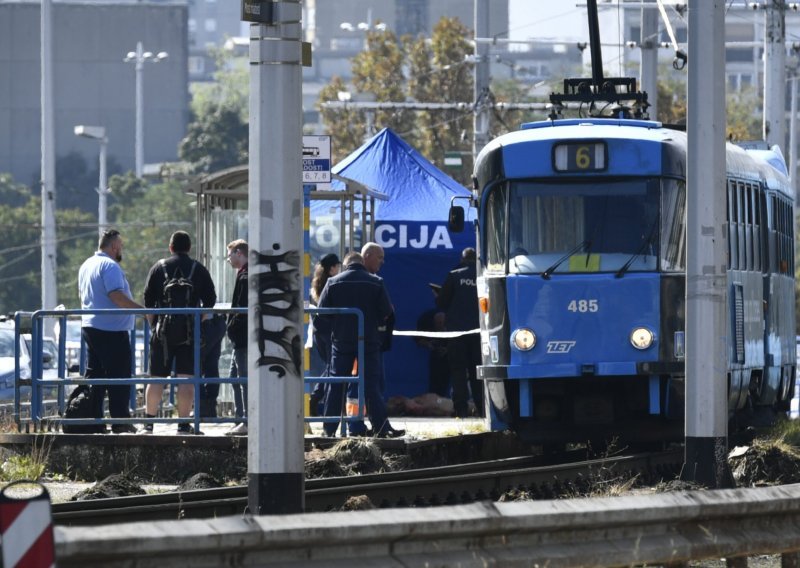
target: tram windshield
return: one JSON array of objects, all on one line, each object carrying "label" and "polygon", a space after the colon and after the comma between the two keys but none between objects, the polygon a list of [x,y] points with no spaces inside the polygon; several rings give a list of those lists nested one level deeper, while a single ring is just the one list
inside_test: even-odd
[{"label": "tram windshield", "polygon": [[621,276],[628,272],[684,269],[685,255],[683,242],[685,195],[682,182],[652,178],[604,180],[593,179],[590,183],[511,182],[508,186],[495,188],[487,200],[485,221],[488,270],[504,268],[507,258],[509,273],[542,274],[545,278],[556,273],[614,272]]}]

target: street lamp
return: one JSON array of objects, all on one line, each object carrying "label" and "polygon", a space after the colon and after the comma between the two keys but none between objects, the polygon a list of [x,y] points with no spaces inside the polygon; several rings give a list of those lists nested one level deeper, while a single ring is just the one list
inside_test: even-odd
[{"label": "street lamp", "polygon": [[163,51],[155,55],[151,52],[143,50],[142,42],[137,42],[136,51],[129,52],[124,59],[125,62],[134,62],[136,75],[135,90],[136,88],[135,105],[135,173],[138,178],[142,178],[144,161],[143,126],[143,90],[142,73],[144,62],[149,61],[155,63],[165,60],[168,56],[168,53]]},{"label": "street lamp", "polygon": [[[380,31],[382,32],[387,30],[387,25],[384,23],[373,24],[372,17],[372,10],[368,9],[366,22],[359,22],[355,24],[348,22],[342,22],[339,26],[341,30],[349,32],[354,32],[358,31],[363,32],[368,32],[374,30]],[[368,49],[368,43],[365,36],[365,49]]]},{"label": "street lamp", "polygon": [[107,173],[106,164],[107,148],[108,140],[105,127],[95,126],[78,125],[74,127],[74,135],[94,139],[100,141],[99,168],[99,185],[97,189],[99,198],[98,211],[98,229],[100,236],[104,233],[107,223],[107,196],[109,192],[107,185]]}]

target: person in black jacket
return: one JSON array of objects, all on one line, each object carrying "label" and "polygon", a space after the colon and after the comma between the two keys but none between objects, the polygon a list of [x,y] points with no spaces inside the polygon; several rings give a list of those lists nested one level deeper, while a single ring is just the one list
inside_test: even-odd
[{"label": "person in black jacket", "polygon": [[[227,244],[228,252],[227,260],[236,271],[236,277],[231,304],[231,308],[248,307],[248,259],[249,247],[246,241],[239,239]],[[230,314],[227,327],[227,335],[233,346],[233,355],[231,360],[230,377],[247,377],[247,313],[242,314]],[[228,431],[226,435],[246,435],[248,431],[245,419],[247,412],[247,386],[233,384],[234,396],[235,416],[243,420]]]},{"label": "person in black jacket", "polygon": [[[351,252],[344,259],[345,269],[339,274],[329,279],[320,297],[319,308],[356,308],[362,311],[364,324],[364,385],[366,410],[376,437],[394,437],[404,435],[405,431],[393,429],[388,420],[386,406],[382,393],[381,337],[379,329],[394,311],[382,278],[370,273],[365,266],[363,258],[359,253]],[[314,322],[319,334],[327,334],[331,339],[331,355],[330,364],[332,376],[350,376],[357,356],[358,332],[354,317],[318,315]],[[338,416],[342,411],[344,385],[340,384],[330,384],[324,412],[325,416]],[[366,433],[364,424],[353,423],[350,432],[355,435],[362,435]],[[327,435],[332,436],[336,431],[336,423],[325,423],[323,427]]]},{"label": "person in black jacket", "polygon": [[[476,256],[475,249],[470,247],[462,251],[461,262],[456,268],[450,271],[436,300],[438,307],[446,312],[446,327],[448,331],[470,331],[479,328],[479,314],[476,279]],[[478,414],[483,414],[483,387],[476,375],[476,366],[480,364],[480,335],[475,333],[448,339],[448,361],[453,392],[453,400],[456,416],[466,418],[469,414],[468,402],[470,389]]]},{"label": "person in black jacket", "polygon": [[[191,237],[184,231],[177,231],[170,237],[169,250],[172,254],[169,258],[161,259],[152,266],[147,276],[144,293],[144,303],[146,308],[169,308],[177,306],[165,305],[164,287],[167,281],[176,278],[178,272],[192,283],[193,289],[190,305],[181,307],[201,307],[212,308],[216,302],[216,291],[208,270],[201,263],[188,256],[191,249]],[[194,348],[193,341],[177,346],[169,346],[159,336],[159,327],[165,320],[164,315],[147,317],[152,325],[156,324],[156,333],[152,333],[149,366],[151,376],[160,377],[167,377],[171,375],[174,365],[176,377],[189,377],[194,375]],[[188,421],[194,397],[194,388],[191,383],[178,385],[177,404],[179,417],[188,419],[178,425],[178,434],[194,433]],[[146,417],[155,418],[162,397],[164,385],[149,384],[146,389]],[[153,433],[152,424],[147,424],[140,433]]]}]

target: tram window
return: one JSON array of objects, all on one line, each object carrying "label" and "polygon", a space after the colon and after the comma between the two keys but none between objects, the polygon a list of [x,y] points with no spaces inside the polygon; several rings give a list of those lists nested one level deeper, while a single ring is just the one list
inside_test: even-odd
[{"label": "tram window", "polygon": [[685,212],[686,200],[685,183],[672,180],[665,180],[662,193],[662,236],[661,248],[663,255],[660,268],[664,271],[683,271],[685,267],[686,241],[686,219]]},{"label": "tram window", "polygon": [[753,250],[754,264],[753,269],[756,271],[761,271],[761,248],[760,243],[761,239],[760,230],[760,189],[758,185],[755,185],[750,193],[751,197],[751,208],[753,212]]},{"label": "tram window", "polygon": [[730,181],[728,185],[727,199],[728,219],[728,253],[729,251],[728,266],[729,269],[738,269],[738,250],[736,212],[736,197],[735,182]]},{"label": "tram window", "polygon": [[737,213],[737,234],[738,258],[738,268],[741,270],[747,270],[746,248],[746,244],[744,224],[745,217],[744,212],[744,183],[738,183],[736,189]]},{"label": "tram window", "polygon": [[754,270],[753,239],[753,228],[752,205],[752,188],[751,184],[746,184],[744,187],[744,211],[745,215],[744,220],[745,238],[746,270]]},{"label": "tram window", "polygon": [[485,232],[484,230],[487,269],[500,271],[504,270],[506,258],[506,221],[505,223],[507,189],[498,187],[493,189],[487,200],[486,211]]}]

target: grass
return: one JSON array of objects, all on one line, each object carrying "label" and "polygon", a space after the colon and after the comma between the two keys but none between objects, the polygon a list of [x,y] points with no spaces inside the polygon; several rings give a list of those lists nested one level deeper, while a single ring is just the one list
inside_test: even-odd
[{"label": "grass", "polygon": [[782,420],[772,427],[764,437],[765,440],[771,441],[776,445],[780,446],[788,453],[795,455],[800,454],[800,421],[796,420]]},{"label": "grass", "polygon": [[[46,470],[51,447],[53,442],[52,437],[48,444],[43,437],[36,436],[32,445],[30,454],[21,454],[13,455],[6,459],[0,468],[0,481],[11,482],[22,480],[28,480],[35,481],[41,479]],[[42,440],[41,444],[37,440]]]}]

